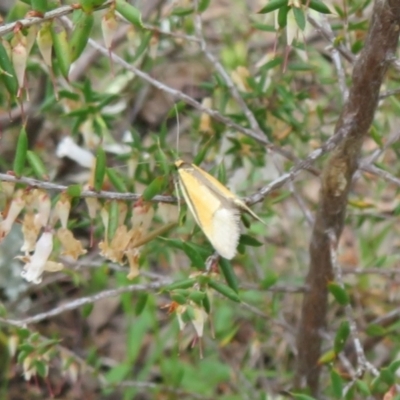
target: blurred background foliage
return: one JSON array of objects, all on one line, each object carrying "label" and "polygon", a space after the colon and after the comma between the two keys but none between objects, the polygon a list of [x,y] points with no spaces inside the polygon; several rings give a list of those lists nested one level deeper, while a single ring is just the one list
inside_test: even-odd
[{"label": "blurred background foliage", "polygon": [[[65,16],[25,29],[15,28],[1,37],[0,112],[0,173],[18,169],[21,175],[68,186],[73,195],[68,227],[88,251],[77,260],[66,259],[56,241],[51,258],[65,264],[61,272],[46,273],[39,285],[23,282],[21,261],[15,259],[23,240],[19,221],[0,245],[0,289],[3,317],[19,320],[61,307],[88,295],[87,303],[20,328],[3,322],[0,345],[3,362],[0,370],[3,399],[35,398],[174,399],[260,399],[284,397],[291,388],[296,355],[296,333],[307,266],[312,216],[318,200],[319,171],[326,157],[316,161],[314,171],[303,171],[295,181],[273,191],[253,209],[268,225],[252,222],[239,246],[239,256],[223,267],[223,276],[212,276],[217,283],[234,292],[206,291],[213,303],[200,341],[192,323],[179,330],[179,305],[205,305],[193,303],[194,291],[206,292],[203,286],[173,287],[167,285],[204,275],[204,262],[213,250],[182,205],[153,202],[154,215],[149,229],[152,233],[174,221],[179,224],[144,244],[139,253],[140,275],[129,280],[129,268],[100,257],[98,244],[106,235],[100,214],[93,220],[78,192],[94,178],[93,160],[104,150],[107,169],[99,184],[104,191],[141,193],[152,185],[149,195],[175,195],[172,166],[177,153],[188,162],[194,160],[241,196],[251,196],[330,138],[344,102],[331,52],[333,45],[345,45],[354,56],[362,49],[371,14],[371,1],[292,2],[273,0],[134,1],[131,8],[110,2],[86,0]],[[367,398],[373,393],[385,393],[395,380],[395,373],[399,347],[397,314],[391,313],[398,302],[398,187],[372,174],[358,173],[348,207],[347,225],[341,239],[339,259],[366,353],[377,368],[387,368],[377,384],[370,376],[361,377],[347,394],[347,398]],[[356,362],[340,300],[332,295],[329,311],[329,327],[324,348],[322,387],[326,398],[342,398],[349,375],[342,357],[350,363]],[[382,98],[362,159],[373,157],[376,164],[398,176],[398,96]],[[0,9],[4,24],[73,4],[69,1],[2,1]],[[263,132],[259,141],[213,118],[186,101],[188,97],[245,128],[253,129],[245,110],[232,93],[233,85]],[[26,131],[29,161],[16,166],[15,156],[22,130]],[[307,16],[332,29],[336,43],[328,43],[307,21]],[[88,39],[109,46],[127,65],[95,51]],[[94,295],[133,284],[145,287],[96,299]],[[399,74],[392,72],[381,91],[396,89]],[[351,62],[341,59],[346,84],[351,84]],[[293,155],[288,158],[268,149],[263,139]],[[199,15],[206,49],[199,47]],[[61,195],[56,191],[49,191],[53,207]],[[241,304],[236,302],[233,282],[238,282]],[[3,212],[9,203],[3,192],[0,201]],[[185,315],[182,322],[199,321],[197,317]],[[153,86],[151,78],[169,87]],[[99,204],[111,207],[111,201],[103,199]],[[128,216],[136,203],[129,201]],[[145,74],[144,80],[129,65]],[[184,95],[174,98],[172,89]]]}]

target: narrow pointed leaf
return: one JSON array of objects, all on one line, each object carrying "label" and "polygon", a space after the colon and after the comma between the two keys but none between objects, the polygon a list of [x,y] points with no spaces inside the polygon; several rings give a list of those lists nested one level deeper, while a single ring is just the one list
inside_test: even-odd
[{"label": "narrow pointed leaf", "polygon": [[23,170],[25,166],[28,148],[28,139],[25,127],[23,126],[19,134],[16,149],[13,166],[14,173],[15,173],[18,178],[22,175]]},{"label": "narrow pointed leaf", "polygon": [[96,154],[96,164],[94,174],[94,187],[95,191],[101,191],[103,184],[105,176],[106,170],[106,156],[103,148],[99,147]]}]

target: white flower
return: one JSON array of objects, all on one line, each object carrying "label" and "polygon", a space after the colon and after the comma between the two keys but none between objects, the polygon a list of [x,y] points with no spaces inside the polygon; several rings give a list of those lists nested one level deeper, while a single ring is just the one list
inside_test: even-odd
[{"label": "white flower", "polygon": [[81,147],[74,142],[72,138],[68,137],[68,136],[61,140],[57,148],[56,153],[59,158],[66,157],[71,159],[80,165],[87,168],[91,168],[93,165],[95,157],[91,152]]},{"label": "white flower", "polygon": [[44,232],[41,236],[36,244],[34,254],[30,257],[27,258],[27,262],[24,267],[24,269],[21,273],[21,276],[29,282],[34,282],[32,283],[38,284],[41,282],[43,273],[46,269],[46,264],[51,253],[53,248],[53,234],[50,232]]}]

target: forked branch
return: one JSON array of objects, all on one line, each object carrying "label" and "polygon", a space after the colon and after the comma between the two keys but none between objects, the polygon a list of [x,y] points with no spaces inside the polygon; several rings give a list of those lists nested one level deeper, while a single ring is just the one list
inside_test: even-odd
[{"label": "forked branch", "polygon": [[327,283],[333,279],[333,273],[330,246],[329,231],[338,239],[343,229],[347,202],[353,175],[357,169],[362,144],[369,131],[379,99],[379,91],[386,72],[393,59],[398,43],[400,28],[400,9],[396,0],[376,0],[372,14],[372,20],[363,50],[355,63],[349,96],[335,129],[335,135],[345,129],[344,139],[333,152],[324,169],[321,179],[320,197],[310,244],[310,264],[307,280],[309,291],[305,293],[302,308],[302,315],[297,337],[298,359],[295,381],[296,388],[308,388],[314,396],[318,396],[320,368],[318,364],[322,341],[322,333],[325,329],[328,297]]}]

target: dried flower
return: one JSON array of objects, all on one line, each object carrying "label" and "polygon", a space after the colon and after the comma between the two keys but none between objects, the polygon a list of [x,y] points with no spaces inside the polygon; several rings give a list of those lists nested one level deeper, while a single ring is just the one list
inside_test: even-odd
[{"label": "dried flower", "polygon": [[175,308],[175,312],[177,317],[180,331],[183,331],[186,325],[186,323],[183,318],[183,316],[187,309],[187,306],[183,305],[177,305]]},{"label": "dried flower", "polygon": [[19,339],[18,335],[10,335],[8,338],[8,343],[7,343],[9,354],[11,358],[15,356],[17,351],[19,340]]},{"label": "dried flower", "polygon": [[24,378],[27,382],[28,381],[36,374],[36,369],[33,365],[33,357],[31,356],[26,356],[23,362],[23,372]]},{"label": "dried flower", "polygon": [[[200,124],[199,128],[200,132],[202,132],[208,134],[213,134],[212,121],[210,114],[202,113],[200,117]],[[209,109],[212,108],[212,99],[209,97],[205,97],[202,102],[202,106]]]},{"label": "dried flower", "polygon": [[25,202],[23,196],[23,190],[18,190],[15,194],[7,214],[6,218],[0,222],[0,243],[11,229],[12,225],[15,221],[25,205]]},{"label": "dried flower", "polygon": [[85,254],[88,250],[84,249],[80,241],[74,238],[73,233],[69,230],[65,228],[60,228],[57,232],[57,237],[60,241],[63,248],[62,254],[70,257],[75,260],[77,260],[79,256]]},{"label": "dried flower", "polygon": [[107,243],[107,239],[99,243],[99,247],[101,250],[101,255],[106,258],[114,262],[122,263],[122,260],[125,254],[125,251],[128,245],[131,240],[131,231],[128,232],[126,225],[120,225],[117,229],[113,238],[110,244]]},{"label": "dried flower", "polygon": [[134,229],[140,229],[143,233],[147,232],[149,228],[154,215],[154,209],[150,203],[136,203],[133,209],[131,220],[133,230]]},{"label": "dried flower", "polygon": [[[97,198],[93,198],[87,197],[85,199],[86,206],[87,205],[89,216],[92,220],[96,218],[97,211],[100,209],[100,204]],[[89,188],[85,186],[85,190]]]},{"label": "dried flower", "polygon": [[0,192],[4,193],[4,194],[7,199],[11,198],[14,192],[15,184],[15,182],[10,182],[2,181],[4,182],[0,182]]},{"label": "dried flower", "polygon": [[191,305],[193,309],[194,317],[191,321],[194,328],[196,332],[197,336],[201,338],[203,336],[204,326],[205,323],[208,317],[208,316],[204,309],[195,303],[194,302],[190,302],[190,306]]},{"label": "dried flower", "polygon": [[129,272],[127,276],[127,278],[131,280],[135,278],[140,274],[139,269],[139,260],[140,252],[139,248],[135,248],[125,253],[128,260],[129,266]]},{"label": "dried flower", "polygon": [[31,252],[34,251],[38,236],[40,232],[40,228],[35,222],[35,217],[34,212],[30,211],[25,213],[23,222],[22,226],[22,230],[24,237],[24,242],[20,250],[27,255]]},{"label": "dried flower", "polygon": [[67,228],[67,225],[70,211],[71,207],[71,200],[69,196],[65,193],[62,193],[53,210],[50,225],[53,227],[59,218],[62,228]]},{"label": "dried flower", "polygon": [[36,210],[37,208],[37,213],[35,217],[35,224],[40,227],[46,227],[50,216],[51,208],[51,202],[50,197],[44,190],[36,189],[33,192],[33,197]]}]

